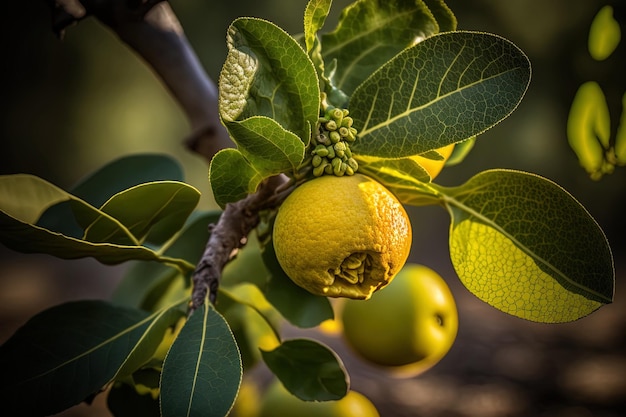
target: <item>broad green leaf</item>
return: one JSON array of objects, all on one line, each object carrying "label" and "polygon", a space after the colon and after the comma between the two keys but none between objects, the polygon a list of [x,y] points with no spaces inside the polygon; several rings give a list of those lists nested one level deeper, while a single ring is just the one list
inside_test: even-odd
[{"label": "broad green leaf", "polygon": [[604,163],[604,152],[609,146],[611,131],[609,111],[605,96],[600,86],[595,81],[589,81],[580,86],[572,103],[568,119],[567,132],[569,144],[576,154],[582,167],[593,176],[601,176],[602,167]]},{"label": "broad green leaf", "polygon": [[[120,192],[109,199],[99,210],[118,220],[130,231],[137,241],[142,242],[146,241],[158,245],[163,243],[181,228],[189,215],[197,205],[201,193],[193,187],[181,182],[162,181],[142,184]],[[128,239],[119,229],[112,227],[111,223],[103,222],[101,217],[90,224],[86,231],[85,239],[94,242],[103,242],[129,244]]]},{"label": "broad green leaf", "polygon": [[120,307],[101,301],[78,301],[56,306],[33,317],[10,338],[0,349],[0,381],[3,388],[3,411],[9,415],[47,415],[56,413],[77,404],[98,391],[111,381],[156,318],[138,310]]},{"label": "broad green leaf", "polygon": [[305,146],[298,136],[286,130],[274,120],[263,116],[256,116],[240,121],[226,123],[230,131],[237,142],[238,149],[257,171],[263,172],[266,176],[278,174],[282,172],[295,171],[304,158]]},{"label": "broad green leaf", "polygon": [[617,130],[615,142],[615,149],[614,149],[617,161],[620,165],[626,165],[626,92],[622,97],[622,112],[619,125]]},{"label": "broad green leaf", "polygon": [[350,146],[355,153],[390,158],[397,158],[419,154],[470,138],[488,129],[509,115],[517,106],[526,91],[530,78],[530,63],[522,51],[505,39],[492,34],[469,32],[448,32],[432,36],[402,52],[382,67],[358,87],[350,101],[350,113],[354,120],[354,126],[359,132],[359,139]]},{"label": "broad green leaf", "polygon": [[[285,129],[297,135],[306,145],[309,141],[311,127],[317,123],[320,99],[318,80],[315,69],[307,54],[293,38],[273,23],[253,18],[239,18],[232,23],[228,30],[228,54],[219,79],[219,105],[220,115],[229,128],[228,122],[239,121],[255,116],[265,116],[273,119]],[[236,142],[241,140],[231,132]]]},{"label": "broad green leaf", "polygon": [[161,383],[161,412],[163,417],[197,416],[202,417],[225,417],[233,405],[242,377],[242,369],[240,356],[232,333],[223,317],[212,307],[208,305],[208,300],[201,308],[195,311],[185,324],[169,351],[164,362]]},{"label": "broad green leaf", "polygon": [[336,67],[332,73],[327,70],[326,74],[335,86],[350,96],[363,81],[386,62],[407,47],[438,32],[439,27],[428,7],[420,0],[360,0],[345,8],[341,15],[337,28],[332,32],[322,36],[322,54],[327,65],[336,60]]},{"label": "broad green leaf", "polygon": [[129,188],[143,183],[159,181],[184,181],[183,169],[178,162],[168,155],[160,154],[137,154],[122,157],[107,164],[83,179],[70,190],[71,193],[96,207],[102,206],[111,196]]},{"label": "broad green leaf", "polygon": [[264,360],[269,369],[275,374],[289,392],[301,399],[307,401],[324,401],[341,399],[347,394],[349,386],[349,378],[340,359],[330,348],[319,342],[308,339],[293,339],[285,341],[272,351],[261,351]]},{"label": "broad green leaf", "polygon": [[322,28],[330,10],[332,0],[309,0],[304,13],[304,34],[306,50],[308,54],[313,50],[317,37],[317,32]]},{"label": "broad green leaf", "polygon": [[297,327],[308,328],[316,326],[325,320],[330,319],[334,317],[333,310],[327,297],[318,296],[311,293],[295,284],[284,272],[280,266],[276,257],[274,248],[271,240],[264,244],[262,251],[263,260],[270,273],[270,277],[264,290],[265,297],[281,314],[286,320]]},{"label": "broad green leaf", "polygon": [[223,208],[228,203],[234,202],[243,198],[248,194],[255,192],[258,186],[265,176],[254,168],[241,152],[235,149],[223,149],[214,155],[209,168],[209,178],[215,201]]},{"label": "broad green leaf", "polygon": [[114,379],[120,379],[129,376],[143,366],[147,364],[154,355],[168,330],[176,324],[178,320],[185,316],[185,308],[188,300],[186,298],[158,311],[151,315],[152,320],[128,355],[124,362],[115,375]]},{"label": "broad green leaf", "polygon": [[144,246],[135,246],[117,245],[105,243],[93,243],[70,237],[30,224],[22,222],[0,211],[0,241],[9,248],[24,253],[44,253],[64,259],[77,259],[87,257],[92,257],[104,264],[117,264],[132,260],[149,260],[177,266],[183,270],[193,270],[195,266],[181,259],[170,258],[162,255]]},{"label": "broad green leaf", "polygon": [[595,17],[591,25],[589,33],[588,44],[589,54],[596,60],[601,61],[607,59],[616,49],[621,39],[621,31],[619,22],[614,19],[612,6],[607,5],[602,7]]},{"label": "broad green leaf", "polygon": [[462,186],[451,188],[432,186],[441,192],[444,203],[451,215],[450,241],[450,254],[454,267],[465,286],[480,299],[505,312],[529,320],[548,323],[573,321],[589,314],[603,305],[612,302],[614,287],[614,271],[612,255],[604,233],[583,206],[557,184],[533,174],[504,170],[492,170],[477,174]]}]

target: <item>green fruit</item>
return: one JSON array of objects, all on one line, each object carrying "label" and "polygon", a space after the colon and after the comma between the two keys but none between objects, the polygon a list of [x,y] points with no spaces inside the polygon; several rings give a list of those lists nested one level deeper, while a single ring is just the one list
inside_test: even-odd
[{"label": "green fruit", "polygon": [[289,393],[277,379],[268,388],[261,401],[259,417],[380,417],[378,412],[370,400],[363,395],[355,391],[349,391],[345,397],[336,401],[332,401],[314,402],[301,400]]},{"label": "green fruit", "polygon": [[361,356],[370,362],[384,367],[400,375],[415,375],[428,369],[441,360],[450,349],[456,337],[458,326],[458,318],[456,306],[453,296],[443,278],[431,269],[421,265],[407,264],[397,275],[387,287],[373,295],[368,301],[346,300],[341,313],[344,337],[348,344]]}]

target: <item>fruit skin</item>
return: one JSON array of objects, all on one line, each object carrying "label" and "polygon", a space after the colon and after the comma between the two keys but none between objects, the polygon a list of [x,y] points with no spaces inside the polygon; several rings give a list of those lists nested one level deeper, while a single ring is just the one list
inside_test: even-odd
[{"label": "fruit skin", "polygon": [[425,266],[416,264],[407,264],[386,289],[376,294],[368,301],[346,300],[340,313],[346,342],[362,357],[371,363],[382,366],[399,376],[414,376],[432,367],[444,357],[454,343],[458,328],[458,313],[452,293],[443,278],[433,270]]},{"label": "fruit skin", "polygon": [[345,397],[337,401],[311,402],[301,400],[289,393],[279,381],[275,380],[268,388],[261,401],[260,410],[258,417],[380,417],[380,415],[371,401],[363,395],[355,391],[349,391]]},{"label": "fruit skin", "polygon": [[298,285],[317,295],[366,299],[375,291],[387,285],[407,260],[412,241],[411,224],[404,208],[391,192],[374,180],[361,174],[346,177],[325,176],[308,181],[296,188],[281,205],[276,216],[273,232],[274,245],[278,262],[286,274]]},{"label": "fruit skin", "polygon": [[443,169],[446,162],[450,157],[454,149],[455,144],[452,144],[436,149],[437,152],[443,156],[444,160],[435,160],[426,158],[418,155],[410,157],[412,159],[428,172],[432,180],[436,178]]}]

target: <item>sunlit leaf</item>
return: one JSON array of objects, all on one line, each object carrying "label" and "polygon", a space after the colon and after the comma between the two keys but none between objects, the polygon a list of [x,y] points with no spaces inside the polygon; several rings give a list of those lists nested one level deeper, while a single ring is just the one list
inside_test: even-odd
[{"label": "sunlit leaf", "polygon": [[267,117],[257,116],[240,121],[227,123],[230,132],[237,141],[238,149],[257,171],[262,172],[265,177],[283,172],[295,171],[298,166],[304,158],[305,145],[295,134],[286,130],[275,121]]},{"label": "sunlit leaf", "polygon": [[350,113],[354,120],[354,126],[359,132],[359,139],[350,146],[355,153],[381,157],[396,158],[418,154],[468,139],[488,129],[509,115],[517,106],[526,91],[530,78],[530,64],[523,52],[510,42],[495,35],[471,32],[448,32],[432,36],[402,52],[383,66],[357,88],[350,100]]},{"label": "sunlit leaf", "polygon": [[613,6],[606,5],[596,14],[590,28],[588,42],[588,46],[589,52],[593,58],[599,61],[607,59],[616,49],[621,39],[621,31],[619,22],[614,19],[613,14]]},{"label": "sunlit leaf", "polygon": [[312,50],[316,41],[317,33],[323,26],[330,9],[333,0],[310,0],[306,7],[304,15],[304,30],[305,44],[307,53]]},{"label": "sunlit leaf", "polygon": [[341,399],[346,395],[349,387],[349,379],[342,362],[339,358],[331,349],[319,342],[308,339],[293,339],[285,341],[272,351],[262,351],[263,358],[267,366],[278,378],[289,392],[301,399],[307,401],[324,401]]},{"label": "sunlit leaf", "polygon": [[209,178],[214,197],[216,201],[222,208],[228,203],[238,201],[250,193],[255,192],[258,186],[265,176],[256,170],[246,159],[241,152],[235,149],[223,149],[214,155],[209,168]]},{"label": "sunlit leaf", "polygon": [[163,417],[197,416],[202,417],[225,417],[233,405],[242,377],[242,369],[240,356],[233,335],[224,319],[207,301],[200,309],[196,310],[185,324],[169,351],[164,362],[161,383],[161,411]]},{"label": "sunlit leaf", "polygon": [[477,174],[462,186],[450,188],[431,185],[441,192],[452,219],[450,233],[450,254],[454,267],[465,286],[480,299],[505,312],[529,320],[548,323],[573,321],[591,313],[603,305],[612,301],[614,288],[614,271],[612,255],[603,231],[585,209],[569,194],[555,183],[533,174],[504,170],[491,170]]},{"label": "sunlit leaf", "polygon": [[[141,184],[120,192],[113,196],[99,209],[121,222],[134,237],[141,242],[145,241],[155,244],[162,244],[181,228],[189,215],[197,205],[201,193],[193,187],[181,182],[161,181]],[[94,242],[104,242],[128,244],[126,236],[122,235],[119,228],[113,228],[110,222],[102,222],[103,216],[89,225],[85,235],[85,239]]]},{"label": "sunlit leaf", "polygon": [[56,413],[79,403],[109,383],[157,317],[138,310],[120,307],[101,301],[80,301],[67,303],[47,310],[33,317],[10,338],[0,349],[0,379],[2,390],[2,408],[5,415],[47,415]]},{"label": "sunlit leaf", "polygon": [[327,65],[336,60],[336,66],[332,72],[325,72],[334,85],[349,96],[366,78],[398,53],[414,43],[438,32],[439,28],[431,12],[421,0],[390,0],[386,1],[366,0],[355,2],[345,8],[341,15],[337,28],[332,32],[322,36],[322,54]]},{"label": "sunlit leaf", "polygon": [[[228,31],[228,55],[219,79],[219,104],[220,114],[228,128],[228,122],[244,120],[254,116],[265,116],[273,119],[285,129],[297,135],[307,145],[310,138],[310,127],[317,122],[320,99],[319,85],[315,69],[307,54],[293,38],[273,23],[253,18],[239,18],[232,23]],[[232,132],[235,142],[239,139]]]}]

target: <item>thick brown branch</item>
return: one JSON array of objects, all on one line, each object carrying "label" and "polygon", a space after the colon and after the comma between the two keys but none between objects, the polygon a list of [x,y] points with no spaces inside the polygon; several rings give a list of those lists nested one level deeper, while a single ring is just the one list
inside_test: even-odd
[{"label": "thick brown branch", "polygon": [[219,220],[211,229],[211,235],[203,255],[192,277],[193,289],[190,309],[190,313],[202,306],[208,293],[210,303],[215,304],[222,271],[234,250],[240,248],[244,239],[259,224],[259,211],[270,208],[280,202],[272,198],[275,194],[277,188],[285,183],[286,179],[282,176],[276,176],[268,179],[260,185],[258,191],[237,202],[227,204]]}]

